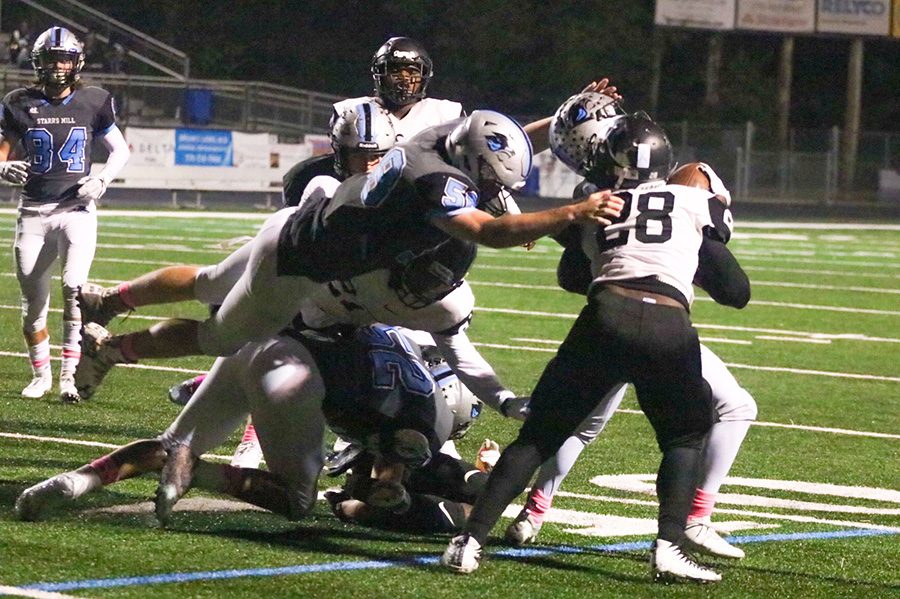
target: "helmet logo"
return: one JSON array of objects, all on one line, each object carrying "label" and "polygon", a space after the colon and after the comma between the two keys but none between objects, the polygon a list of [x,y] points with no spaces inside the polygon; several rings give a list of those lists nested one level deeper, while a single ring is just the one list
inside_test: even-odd
[{"label": "helmet logo", "polygon": [[488,148],[493,152],[498,152],[505,149],[509,146],[507,137],[500,133],[493,133],[493,134],[485,136]]},{"label": "helmet logo", "polygon": [[396,59],[403,59],[411,61],[415,61],[419,56],[417,52],[413,51],[393,50],[392,57]]},{"label": "helmet logo", "polygon": [[570,110],[569,114],[569,118],[573,126],[581,123],[589,119],[589,113],[583,104],[575,104]]}]

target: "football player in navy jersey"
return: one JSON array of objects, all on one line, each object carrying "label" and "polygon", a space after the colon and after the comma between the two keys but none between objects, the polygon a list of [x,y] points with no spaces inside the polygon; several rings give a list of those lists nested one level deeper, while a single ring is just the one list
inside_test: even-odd
[{"label": "football player in navy jersey", "polygon": [[[441,388],[434,382],[441,368],[426,363],[418,346],[395,328],[378,325],[331,337],[290,330],[265,341],[247,344],[232,356],[218,359],[203,384],[168,429],[159,438],[136,441],[72,471],[57,475],[25,490],[16,501],[17,518],[35,520],[53,503],[73,500],[90,491],[150,471],[162,470],[157,497],[157,516],[165,522],[174,505],[191,486],[227,493],[292,519],[302,518],[314,505],[317,495],[317,481],[324,462],[322,446],[325,424],[378,456],[366,492],[368,502],[394,511],[408,509],[411,499],[405,489],[387,477],[396,469],[417,469],[432,461],[454,430],[454,414]],[[269,471],[198,462],[200,456],[223,442],[250,413],[255,421]]]},{"label": "football player in navy jersey", "polygon": [[[580,138],[586,159],[578,172],[599,188],[615,189],[625,204],[613,224],[600,229],[594,224],[581,225],[578,233],[584,253],[591,259],[591,280],[587,303],[553,360],[547,365],[533,393],[529,415],[514,442],[501,455],[461,534],[453,538],[440,560],[446,568],[469,574],[478,568],[486,538],[508,503],[523,490],[538,466],[555,454],[597,405],[623,382],[634,383],[641,408],[650,421],[663,456],[657,477],[658,531],[651,555],[651,568],[655,577],[711,582],[722,580],[718,573],[697,563],[683,548],[687,521],[700,469],[700,450],[714,419],[709,387],[702,378],[700,343],[689,317],[701,243],[706,235],[720,242],[723,254],[731,255],[724,246],[731,234],[731,213],[721,198],[710,191],[665,183],[672,164],[672,149],[664,131],[643,112],[610,118],[605,135]],[[564,115],[573,125],[590,116],[577,112]]]},{"label": "football player in navy jersey", "polygon": [[[80,400],[74,382],[74,374],[80,355],[81,318],[76,299],[77,289],[86,282],[96,246],[96,202],[130,157],[129,148],[116,124],[112,95],[99,88],[80,84],[79,73],[84,63],[82,44],[68,29],[53,26],[38,37],[32,49],[32,62],[35,74],[34,87],[13,90],[3,98],[0,122],[0,179],[23,187],[19,200],[15,245],[16,271],[22,294],[23,331],[32,367],[32,381],[21,391],[24,397],[40,398],[50,391],[52,385],[49,336],[47,321],[52,267],[58,257],[62,263],[63,312],[62,364],[60,372],[60,400],[74,403]],[[101,172],[91,173],[91,145],[96,137],[109,149],[109,158]],[[22,147],[21,160],[10,160],[17,145]]]},{"label": "football player in navy jersey", "polygon": [[[527,135],[515,121],[494,111],[475,111],[471,116],[426,130],[388,152],[373,172],[347,179],[332,197],[306,203],[285,218],[270,218],[250,244],[248,265],[216,314],[203,322],[175,318],[138,332],[115,337],[94,322],[85,326],[84,356],[75,375],[80,392],[93,393],[113,364],[147,359],[188,355],[229,355],[247,342],[274,335],[296,315],[303,303],[323,284],[389,270],[406,259],[434,249],[451,239],[497,247],[514,247],[557,232],[573,222],[607,224],[617,215],[622,202],[607,191],[597,192],[572,205],[526,214],[507,214],[498,219],[478,208],[481,194],[493,199],[501,188],[521,188],[531,168],[532,149]],[[192,298],[194,275],[172,295],[150,276],[131,281],[125,295],[120,288],[111,292],[126,303],[145,293],[158,303]]]}]

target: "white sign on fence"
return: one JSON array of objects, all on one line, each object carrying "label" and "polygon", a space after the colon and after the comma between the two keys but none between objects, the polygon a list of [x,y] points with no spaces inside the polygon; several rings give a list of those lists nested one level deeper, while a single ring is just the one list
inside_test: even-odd
[{"label": "white sign on fence", "polygon": [[891,8],[889,0],[819,0],[818,9],[817,28],[818,32],[855,34],[860,35],[889,35],[891,22]]},{"label": "white sign on fence", "polygon": [[734,28],[735,14],[735,0],[658,0],[656,5],[655,20],[656,25],[722,30],[729,30]]},{"label": "white sign on fence", "polygon": [[793,33],[812,33],[815,28],[815,18],[816,0],[741,0],[738,5],[737,27],[741,29]]}]

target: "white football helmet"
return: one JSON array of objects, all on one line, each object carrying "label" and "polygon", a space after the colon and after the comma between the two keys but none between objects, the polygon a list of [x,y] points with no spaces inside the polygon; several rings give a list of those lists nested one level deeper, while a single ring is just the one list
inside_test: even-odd
[{"label": "white football helmet", "polygon": [[[84,58],[83,45],[73,33],[66,28],[58,27],[51,27],[40,35],[34,43],[31,54],[32,64],[37,82],[42,84],[64,89],[77,81],[84,64]],[[73,66],[69,69],[61,69],[57,67],[57,61],[71,61]]]},{"label": "white football helmet", "polygon": [[343,177],[349,176],[347,160],[350,153],[364,153],[370,156],[382,156],[395,145],[396,134],[388,112],[376,102],[365,102],[347,109],[334,119],[330,137],[335,156],[335,172]]},{"label": "white football helmet", "polygon": [[552,153],[568,167],[582,175],[589,158],[591,147],[602,140],[615,123],[612,118],[625,114],[618,102],[609,96],[595,92],[586,92],[572,95],[558,108],[551,122],[549,136]]},{"label": "white football helmet", "polygon": [[464,172],[479,186],[490,181],[518,191],[523,187],[532,167],[532,146],[528,136],[516,121],[500,113],[488,110],[476,110],[452,130],[447,139],[446,148],[451,159],[452,165]]},{"label": "white football helmet", "polygon": [[450,439],[458,439],[463,437],[476,419],[480,416],[484,404],[462,383],[451,369],[437,348],[433,346],[421,346],[423,358],[437,385],[441,390],[445,400],[453,415],[453,426]]}]

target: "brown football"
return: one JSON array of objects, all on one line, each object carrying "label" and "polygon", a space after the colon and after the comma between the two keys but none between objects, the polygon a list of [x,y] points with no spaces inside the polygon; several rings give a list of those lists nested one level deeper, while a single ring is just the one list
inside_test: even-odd
[{"label": "brown football", "polygon": [[693,162],[682,165],[672,172],[668,178],[668,183],[703,189],[712,192],[709,177],[700,169],[701,163],[697,162]]}]

